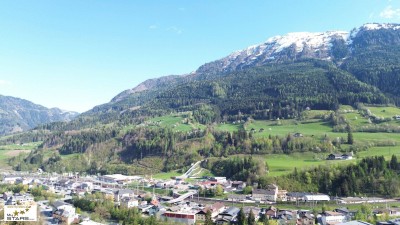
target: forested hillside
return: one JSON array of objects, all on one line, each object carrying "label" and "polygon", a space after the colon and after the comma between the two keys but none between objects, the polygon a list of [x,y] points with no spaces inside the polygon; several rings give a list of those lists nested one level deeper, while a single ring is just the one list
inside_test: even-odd
[{"label": "forested hillside", "polygon": [[375,196],[379,195],[384,197],[393,196],[397,196],[400,194],[399,181],[400,165],[396,156],[394,154],[388,162],[382,157],[377,157],[365,158],[355,165],[351,165],[344,167],[317,167],[311,170],[299,171],[297,168],[291,175],[276,178],[276,181],[280,186],[289,190],[300,190],[314,192],[329,193],[330,195],[343,196],[355,196],[363,194],[367,194]]},{"label": "forested hillside", "polygon": [[75,112],[64,111],[57,108],[53,108],[49,109],[40,105],[35,104],[29,101],[22,99],[8,96],[4,96],[0,95],[0,136],[8,134],[20,132],[28,130],[33,128],[41,124],[49,123],[57,121],[69,121],[79,114]]},{"label": "forested hillside", "polygon": [[[40,147],[28,155],[13,158],[10,162],[16,170],[30,170],[40,167],[46,171],[79,171],[91,173],[114,173],[135,174],[156,173],[162,171],[183,170],[196,161],[208,159],[203,166],[216,174],[249,181],[256,181],[270,169],[261,158],[271,155],[305,153],[313,154],[316,161],[324,160],[327,154],[334,152],[361,152],[377,146],[397,146],[399,141],[392,134],[400,131],[396,117],[400,95],[398,88],[400,77],[399,62],[400,30],[394,25],[361,26],[346,37],[345,33],[324,33],[323,43],[319,46],[307,46],[304,42],[301,49],[296,46],[297,42],[282,50],[276,46],[280,39],[274,42],[268,41],[259,47],[233,54],[191,74],[180,76],[171,76],[147,81],[133,89],[122,92],[109,103],[98,106],[69,122],[59,122],[41,125],[28,132],[0,138],[1,144],[41,141]],[[368,107],[372,106],[390,106],[390,111],[370,112]],[[258,156],[245,161],[226,159],[233,155]],[[385,134],[378,140],[363,133],[379,132]],[[224,170],[224,167],[241,167],[244,171]],[[346,190],[328,190],[344,194]],[[320,38],[320,34],[311,34],[312,38]],[[215,68],[219,66],[229,66],[229,69]],[[311,187],[316,191],[322,187]],[[321,50],[320,54],[311,51]]]}]

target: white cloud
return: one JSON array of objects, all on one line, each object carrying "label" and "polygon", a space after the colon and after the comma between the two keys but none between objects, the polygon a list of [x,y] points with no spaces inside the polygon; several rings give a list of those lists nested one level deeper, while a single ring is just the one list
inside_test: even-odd
[{"label": "white cloud", "polygon": [[383,18],[390,19],[396,18],[400,18],[400,8],[393,8],[392,6],[388,6],[381,12],[380,12],[379,16]]},{"label": "white cloud", "polygon": [[169,31],[173,32],[177,34],[182,34],[183,32],[183,30],[175,26],[170,26],[172,27],[167,28],[167,31]]},{"label": "white cloud", "polygon": [[149,29],[154,30],[154,29],[158,29],[158,26],[156,25],[151,25],[150,24]]}]

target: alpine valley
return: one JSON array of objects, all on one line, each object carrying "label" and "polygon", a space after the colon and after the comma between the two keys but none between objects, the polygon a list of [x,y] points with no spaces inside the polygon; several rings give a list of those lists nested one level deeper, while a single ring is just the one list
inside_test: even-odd
[{"label": "alpine valley", "polygon": [[[388,190],[386,185],[394,179],[398,180],[399,166],[393,155],[399,150],[400,134],[400,24],[366,24],[349,31],[331,31],[320,33],[291,33],[270,38],[265,42],[233,53],[223,58],[200,66],[196,71],[182,75],[172,75],[146,81],[131,89],[123,91],[107,103],[95,107],[69,121],[53,122],[31,112],[28,123],[18,122],[23,129],[35,127],[31,130],[0,137],[1,145],[37,142],[38,146],[28,154],[16,156],[8,161],[15,170],[37,170],[63,172],[76,171],[90,173],[156,174],[162,172],[180,173],[197,161],[203,160],[198,174],[211,174],[262,184],[274,179],[282,188],[347,195],[361,190],[350,190],[353,181],[367,193],[374,188],[383,195],[389,193],[395,195],[400,193],[400,189]],[[383,185],[382,189],[368,186],[369,180],[358,180],[359,165],[381,165],[392,157],[391,167],[383,167],[370,173]],[[339,160],[329,164],[326,159],[330,153],[352,153],[358,158],[351,164]],[[5,109],[10,109],[6,115],[11,115],[13,101],[2,102],[1,115]],[[16,130],[11,126],[2,127],[2,135]],[[358,175],[352,180],[346,176],[352,172]],[[338,184],[348,182],[346,190]],[[329,175],[329,183],[323,181]]]},{"label": "alpine valley", "polygon": [[40,124],[50,123],[57,121],[69,121],[78,115],[78,113],[69,111],[62,110],[57,108],[53,108],[49,109],[47,108],[22,99],[8,96],[4,96],[0,95],[0,135],[15,133],[25,131],[33,128]]}]

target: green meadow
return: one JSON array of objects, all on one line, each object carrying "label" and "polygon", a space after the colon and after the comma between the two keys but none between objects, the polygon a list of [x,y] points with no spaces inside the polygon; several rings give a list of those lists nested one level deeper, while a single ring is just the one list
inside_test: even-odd
[{"label": "green meadow", "polygon": [[31,142],[33,143],[18,144],[4,145],[0,146],[0,168],[3,169],[10,169],[10,165],[8,165],[8,160],[11,158],[20,154],[26,154],[30,152],[32,150],[37,148],[41,143],[39,142]]},{"label": "green meadow", "polygon": [[[353,132],[353,136],[356,144],[371,146],[366,150],[357,152],[355,159],[351,160],[338,160],[334,161],[326,160],[329,153],[315,153],[311,152],[299,153],[295,153],[290,155],[280,154],[276,154],[257,156],[268,163],[270,176],[279,176],[287,174],[293,171],[295,167],[299,169],[303,169],[310,168],[321,165],[344,164],[353,163],[365,157],[378,156],[382,155],[388,159],[394,154],[400,155],[400,133],[378,132],[374,133],[370,132]],[[248,122],[239,124],[230,122],[220,123],[215,126],[216,130],[228,132],[234,132],[244,128],[247,132],[252,132],[254,137],[283,136],[290,134],[300,133],[306,137],[314,138],[320,140],[326,136],[332,139],[342,137],[345,141],[347,138],[347,133],[343,132],[334,132],[331,124],[322,118],[328,118],[332,111],[324,110],[310,110],[303,112],[301,120],[292,119],[280,120],[252,120]],[[186,119],[191,117],[188,113],[182,113],[153,118],[147,122],[147,126],[159,126],[168,127],[177,131],[189,131],[193,129],[204,129],[205,126],[192,121],[188,124]],[[341,106],[339,112],[353,127],[360,127],[370,124],[370,121],[351,106]],[[367,108],[375,115],[381,117],[392,117],[395,115],[400,115],[400,109],[393,107],[376,107],[368,106]],[[174,172],[154,174],[153,178],[164,179],[181,175],[180,173]],[[349,145],[343,144],[341,149],[349,149]],[[400,122],[395,120],[390,123],[397,123],[400,127]]]},{"label": "green meadow", "polygon": [[315,167],[321,165],[344,165],[349,163],[353,163],[363,158],[377,156],[384,156],[388,160],[394,155],[400,156],[400,146],[389,147],[385,147],[372,147],[365,151],[361,151],[356,154],[354,159],[350,160],[326,160],[328,153],[323,154],[321,153],[318,154],[310,152],[302,153],[296,153],[289,155],[280,154],[276,154],[260,156],[263,160],[264,158],[268,164],[269,168],[269,176],[279,176],[287,174],[291,172],[296,168],[300,170]]},{"label": "green meadow", "polygon": [[189,119],[189,113],[181,113],[177,114],[174,114],[160,117],[156,117],[151,119],[145,123],[145,126],[154,127],[165,127],[170,128],[176,131],[187,132],[191,131],[194,129],[204,129],[207,127],[203,125],[196,122],[191,122],[193,121]]}]

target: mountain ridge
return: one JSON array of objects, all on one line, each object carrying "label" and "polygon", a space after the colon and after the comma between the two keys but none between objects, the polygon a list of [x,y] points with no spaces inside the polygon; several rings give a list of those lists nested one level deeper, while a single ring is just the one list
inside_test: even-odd
[{"label": "mountain ridge", "polygon": [[[136,174],[140,169],[134,165],[158,159],[152,163],[154,169],[168,171],[199,160],[210,155],[221,157],[221,151],[226,151],[228,155],[232,153],[251,153],[251,144],[237,146],[237,141],[254,134],[246,128],[255,119],[278,125],[283,121],[292,121],[301,124],[308,110],[323,110],[328,113],[322,117],[314,118],[334,126],[337,131],[343,132],[347,129],[345,118],[337,118],[337,112],[342,104],[358,109],[364,105],[400,106],[400,32],[399,25],[366,25],[348,32],[303,33],[294,39],[293,33],[283,37],[269,39],[269,47],[261,48],[253,47],[249,50],[243,50],[242,58],[240,51],[213,62],[204,68],[188,74],[168,76],[149,80],[116,96],[111,102],[97,106],[68,123],[53,123],[38,127],[30,132],[23,133],[17,137],[3,138],[2,143],[44,141],[40,147],[15,168],[20,169],[26,167],[26,162],[41,166],[45,171],[58,170],[67,164],[57,154],[79,154],[72,160],[80,160],[83,170],[91,173],[125,171],[129,168]],[[326,146],[325,138],[312,140],[312,152],[317,143],[319,149],[329,149],[332,145]],[[240,125],[235,132],[217,129],[226,124]],[[383,121],[371,118],[373,125],[382,128],[386,126]],[[46,149],[58,150],[49,158],[43,154]],[[272,145],[271,139],[278,138],[272,132],[266,140]],[[276,54],[276,58],[265,61],[271,54]],[[282,136],[281,142],[286,144],[287,138]],[[252,59],[252,55],[262,57],[258,60]],[[213,146],[216,141],[224,145]],[[308,45],[302,40],[312,40]]]},{"label": "mountain ridge", "polygon": [[[296,54],[293,57],[306,58],[316,58],[330,61],[334,58],[342,60],[345,53],[340,54],[335,54],[332,44],[332,42],[343,41],[348,48],[346,54],[352,49],[353,39],[357,38],[362,32],[373,30],[389,29],[396,30],[400,29],[400,24],[384,23],[367,23],[357,28],[354,28],[350,31],[337,31],[315,32],[292,32],[285,35],[279,35],[269,38],[264,42],[260,44],[250,46],[244,49],[236,51],[225,57],[201,65],[198,69],[191,73],[180,75],[173,75],[175,79],[187,77],[195,77],[208,74],[229,72],[253,66],[263,65],[270,62],[283,61],[290,59],[288,54],[292,53],[294,46]],[[159,84],[168,81],[164,75],[162,77],[150,79],[143,82],[131,89],[126,90],[117,95],[111,102],[120,101],[131,94],[141,92],[155,87]]]},{"label": "mountain ridge", "polygon": [[0,128],[0,135],[10,134],[14,133],[28,130],[33,128],[41,124],[49,123],[59,121],[70,121],[80,113],[64,110],[57,108],[47,108],[43,106],[24,99],[15,97],[9,96],[0,95],[0,122],[2,125]]}]

